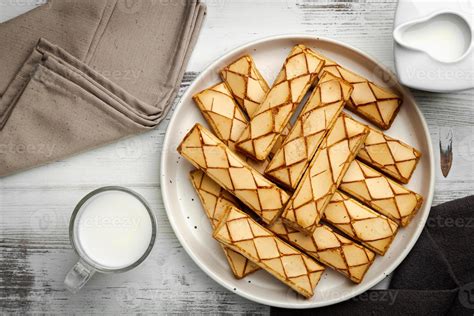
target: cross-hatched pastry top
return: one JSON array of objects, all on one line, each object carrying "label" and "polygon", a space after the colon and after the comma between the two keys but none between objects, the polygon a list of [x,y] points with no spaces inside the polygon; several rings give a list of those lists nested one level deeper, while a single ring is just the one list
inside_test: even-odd
[{"label": "cross-hatched pastry top", "polygon": [[196,124],[187,134],[177,149],[179,153],[195,166],[203,171],[212,179],[229,192],[235,196],[257,214],[266,223],[271,223],[279,217],[285,204],[289,198],[288,194],[276,185],[267,179],[244,161],[209,131],[200,124]]},{"label": "cross-hatched pastry top", "polygon": [[265,95],[270,89],[266,81],[257,68],[251,56],[249,55],[245,55],[236,60],[226,67],[221,72],[221,76],[229,88],[234,98],[250,118],[252,117],[264,99]]},{"label": "cross-hatched pastry top", "polygon": [[282,220],[278,220],[267,228],[294,246],[300,249],[323,264],[339,272],[356,283],[360,283],[373,262],[375,258],[375,253],[368,249],[343,236],[328,226],[324,224],[318,226],[311,236],[293,229],[283,224]]},{"label": "cross-hatched pastry top", "polygon": [[416,149],[399,140],[393,138],[371,127],[369,134],[363,146],[358,154],[359,158],[377,169],[402,183],[408,183],[421,157],[421,153]]},{"label": "cross-hatched pastry top", "polygon": [[273,233],[253,220],[250,216],[241,211],[236,208],[229,207],[226,215],[214,232],[214,238],[223,243],[227,246],[245,256],[305,297],[309,298],[314,295],[314,290],[320,278],[324,268],[313,259],[295,248],[289,245],[279,238]]},{"label": "cross-hatched pastry top", "polygon": [[365,140],[368,133],[368,127],[356,121],[345,114],[341,114],[334,125],[325,138],[306,171],[282,214],[283,221],[288,225],[296,229],[309,234],[313,233],[319,223],[326,207],[341,181],[344,174]]},{"label": "cross-hatched pastry top", "polygon": [[361,202],[404,226],[408,225],[421,207],[423,200],[422,196],[408,189],[360,161],[355,159],[350,165],[347,172],[343,178],[340,187],[341,190],[356,198]]},{"label": "cross-hatched pastry top", "polygon": [[389,129],[397,114],[402,104],[402,99],[390,90],[381,87],[375,83],[343,67],[334,61],[318,53],[318,57],[325,59],[325,65],[322,73],[329,72],[336,76],[342,78],[354,86],[354,90],[350,99],[347,103],[346,108],[363,117],[383,130]]},{"label": "cross-hatched pastry top", "polygon": [[[228,207],[237,205],[236,199],[215,182],[207,176],[200,170],[195,170],[190,173],[191,182],[197,193],[202,204],[204,211],[210,222],[213,229],[217,226],[225,214],[225,211]],[[224,253],[231,269],[236,278],[240,279],[259,269],[258,266],[240,254],[228,248],[223,246]]]},{"label": "cross-hatched pastry top", "polygon": [[194,95],[193,99],[198,106],[201,112],[218,138],[222,140],[225,144],[232,148],[248,123],[248,121],[243,113],[235,102],[233,97],[226,84],[221,82]]},{"label": "cross-hatched pastry top", "polygon": [[265,171],[267,176],[288,188],[295,189],[305,170],[322,141],[324,137],[334,124],[336,120],[350,96],[352,92],[352,86],[343,80],[329,73],[325,73],[319,81],[298,117],[289,134],[285,139],[281,147],[276,153],[268,165]]},{"label": "cross-hatched pastry top", "polygon": [[271,151],[275,143],[306,93],[318,76],[325,62],[304,45],[297,45],[292,50],[286,59],[282,68],[275,82],[265,97],[249,124],[240,137],[237,143],[237,149],[249,156],[259,160],[263,160],[267,158]]},{"label": "cross-hatched pastry top", "polygon": [[324,220],[354,239],[361,242],[365,246],[379,254],[384,255],[393,240],[398,229],[398,225],[390,219],[378,213],[363,205],[338,190],[332,198],[324,213]]}]

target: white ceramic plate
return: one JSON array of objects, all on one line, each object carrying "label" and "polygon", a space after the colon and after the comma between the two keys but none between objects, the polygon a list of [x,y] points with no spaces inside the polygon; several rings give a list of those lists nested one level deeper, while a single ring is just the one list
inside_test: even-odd
[{"label": "white ceramic plate", "polygon": [[[170,122],[165,138],[161,164],[161,189],[169,220],[183,247],[201,269],[217,282],[237,294],[254,301],[268,305],[287,308],[305,308],[318,307],[338,303],[360,294],[374,286],[394,270],[407,255],[420,235],[430,210],[434,184],[434,165],[432,147],[427,126],[411,94],[397,83],[395,77],[382,66],[365,54],[354,48],[336,41],[308,36],[287,35],[264,39],[239,47],[214,62],[200,74],[189,88],[178,105]],[[356,285],[341,275],[329,269],[324,274],[316,289],[316,295],[308,300],[301,297],[283,284],[264,271],[259,271],[241,280],[236,280],[231,273],[221,249],[211,235],[212,231],[208,220],[203,211],[198,197],[189,180],[189,172],[194,168],[175,151],[185,134],[197,122],[206,123],[192,100],[192,95],[220,81],[217,71],[244,54],[251,54],[264,77],[271,83],[280,69],[283,62],[293,45],[302,43],[332,58],[351,69],[382,85],[391,82],[391,86],[404,96],[404,102],[400,112],[388,134],[403,140],[421,150],[423,156],[408,187],[423,195],[425,201],[420,211],[408,227],[400,230],[390,249],[384,257],[378,256],[361,284]]]}]

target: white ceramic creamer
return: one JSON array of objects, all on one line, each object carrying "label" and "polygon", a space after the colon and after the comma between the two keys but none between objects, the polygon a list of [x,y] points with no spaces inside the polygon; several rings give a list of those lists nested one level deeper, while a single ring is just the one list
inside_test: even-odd
[{"label": "white ceramic creamer", "polygon": [[440,13],[422,21],[418,21],[406,24],[395,31],[394,35],[396,41],[400,44],[410,48],[425,52],[437,60],[444,62],[454,62],[464,57],[471,44],[471,32],[469,26],[466,21],[457,14],[449,13]]},{"label": "white ceramic creamer", "polygon": [[399,0],[394,23],[394,51],[396,72],[400,82],[405,85],[417,89],[438,92],[448,92],[474,88],[474,0],[443,0],[439,1],[427,0]]}]

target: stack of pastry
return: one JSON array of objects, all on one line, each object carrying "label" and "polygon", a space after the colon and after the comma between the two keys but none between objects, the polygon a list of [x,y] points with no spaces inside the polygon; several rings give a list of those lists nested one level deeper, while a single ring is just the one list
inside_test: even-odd
[{"label": "stack of pastry", "polygon": [[[223,81],[196,94],[194,100],[212,130],[197,123],[184,138],[177,151],[198,169],[191,172],[190,178],[213,229],[213,236],[221,245],[232,272],[239,279],[262,268],[305,297],[312,297],[325,267],[330,267],[355,283],[360,283],[377,256],[386,253],[400,228],[409,224],[422,204],[423,198],[402,185],[408,183],[421,156],[416,149],[342,112],[344,108],[362,117],[378,128],[389,129],[402,103],[401,97],[354,73],[328,58],[303,45],[295,45],[289,54],[272,86],[268,85],[258,70],[251,56],[243,56],[220,71]],[[299,112],[298,107],[307,93],[309,97]]]}]

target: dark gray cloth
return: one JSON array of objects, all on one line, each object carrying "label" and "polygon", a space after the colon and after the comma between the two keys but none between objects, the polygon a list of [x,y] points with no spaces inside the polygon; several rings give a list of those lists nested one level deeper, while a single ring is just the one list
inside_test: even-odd
[{"label": "dark gray cloth", "polygon": [[[461,199],[452,201],[432,208],[427,224],[420,238],[411,252],[394,273],[389,290],[372,290],[345,302],[331,306],[298,312],[303,315],[474,315],[474,195]],[[292,315],[296,311],[272,308],[271,315]]]}]

